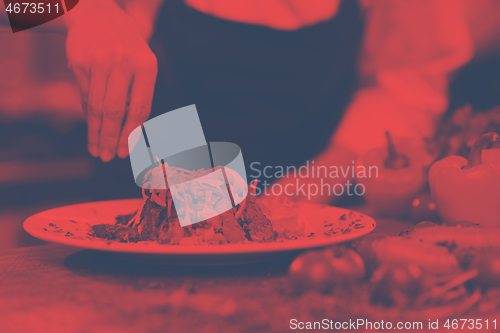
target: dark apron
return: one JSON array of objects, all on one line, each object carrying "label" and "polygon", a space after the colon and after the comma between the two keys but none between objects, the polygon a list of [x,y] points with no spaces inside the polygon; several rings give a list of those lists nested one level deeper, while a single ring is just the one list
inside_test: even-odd
[{"label": "dark apron", "polygon": [[356,63],[363,27],[356,0],[343,1],[336,16],[328,21],[294,31],[283,31],[225,20],[204,14],[188,6],[182,0],[166,0],[161,10],[151,45],[158,58],[159,66],[159,75],[155,93],[152,117],[188,104],[196,104],[207,141],[226,141],[238,144],[242,150],[249,179],[255,174],[249,166],[254,162],[260,162],[253,167],[262,170],[264,166],[297,166],[314,157],[327,145],[351,97],[356,78]]}]

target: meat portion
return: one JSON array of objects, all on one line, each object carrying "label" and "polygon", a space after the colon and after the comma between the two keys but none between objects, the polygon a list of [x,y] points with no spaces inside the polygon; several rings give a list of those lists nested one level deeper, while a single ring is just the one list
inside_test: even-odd
[{"label": "meat portion", "polygon": [[185,229],[182,228],[177,217],[171,217],[167,219],[164,219],[158,227],[156,231],[156,235],[157,241],[161,244],[178,244],[181,239],[185,237]]},{"label": "meat portion", "polygon": [[102,224],[92,225],[92,228],[96,237],[108,239],[113,240],[117,240],[121,242],[136,242],[141,240],[141,236],[136,228],[129,227],[125,227],[120,225]]},{"label": "meat portion", "polygon": [[[159,178],[163,178],[165,173],[169,175],[168,179],[173,179],[179,182],[201,178],[211,170],[190,171],[174,167],[164,166],[159,166],[150,170],[145,176],[143,190],[143,200],[141,206],[135,213],[117,216],[115,225],[106,224],[93,226],[94,233],[97,237],[122,241],[156,241],[162,244],[223,244],[227,243],[236,244],[250,241],[257,242],[268,242],[276,239],[269,213],[254,194],[255,185],[248,188],[248,194],[245,201],[233,208],[227,201],[221,200],[223,191],[230,190],[224,179],[212,178],[201,180],[197,183],[192,181],[188,189],[180,191],[172,189],[156,189]],[[174,202],[174,197],[181,203],[178,208],[181,216],[188,216],[197,220],[205,218],[223,210],[224,213],[220,214],[186,227],[181,227],[178,214]],[[237,194],[241,195],[246,185],[243,180]]]},{"label": "meat portion", "polygon": [[147,200],[141,215],[140,231],[142,240],[156,240],[156,232],[158,227],[160,223],[160,216],[162,209],[162,207],[148,199]]},{"label": "meat portion", "polygon": [[123,215],[119,215],[115,218],[117,226],[118,224],[125,225],[136,215],[137,211],[134,212],[129,214]]},{"label": "meat portion", "polygon": [[272,241],[276,239],[276,235],[273,230],[272,223],[266,216],[263,211],[259,202],[260,199],[253,195],[248,195],[245,200],[246,200],[245,208],[240,220],[240,223],[245,231],[247,232],[252,241],[257,242],[265,242]]},{"label": "meat portion", "polygon": [[240,225],[234,216],[230,211],[226,211],[220,215],[222,222],[222,233],[227,240],[231,243],[243,243],[246,239],[245,232]]}]

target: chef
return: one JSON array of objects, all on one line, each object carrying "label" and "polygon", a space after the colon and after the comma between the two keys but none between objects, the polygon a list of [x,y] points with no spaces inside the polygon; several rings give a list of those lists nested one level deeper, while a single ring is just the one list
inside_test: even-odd
[{"label": "chef", "polygon": [[[88,126],[88,151],[105,162],[128,156],[127,138],[130,132],[149,118],[185,105],[196,104],[207,140],[235,142],[242,148],[247,166],[257,161],[261,167],[299,166],[311,161],[317,166],[349,166],[356,157],[373,147],[384,145],[386,130],[396,137],[426,138],[433,135],[437,120],[447,107],[448,75],[471,59],[473,47],[463,11],[459,1],[339,0],[150,0],[85,0],[51,25],[67,34],[66,46],[69,67],[74,73],[81,91],[83,109]],[[314,201],[330,201],[329,197],[319,196]],[[316,177],[302,181],[317,182]]]}]

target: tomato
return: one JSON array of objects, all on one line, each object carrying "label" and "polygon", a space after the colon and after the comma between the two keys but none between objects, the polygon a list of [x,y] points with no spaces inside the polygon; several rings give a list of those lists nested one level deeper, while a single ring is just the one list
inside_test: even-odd
[{"label": "tomato", "polygon": [[318,251],[311,251],[300,255],[293,261],[289,268],[289,279],[292,290],[295,293],[300,293],[307,290],[316,290],[322,292],[327,292],[333,285],[335,272],[330,262],[322,252]]},{"label": "tomato", "polygon": [[357,282],[365,278],[366,276],[366,269],[364,261],[356,251],[346,247],[335,247],[324,250],[324,253],[330,262],[335,272],[335,276],[334,277],[335,283],[345,284],[349,284]]},{"label": "tomato", "polygon": [[484,288],[496,287],[500,287],[500,252],[496,250],[483,250],[478,252],[472,261],[469,267],[472,269],[478,269],[478,275],[475,280],[477,284]]},{"label": "tomato", "polygon": [[371,233],[363,238],[357,247],[357,251],[358,253],[364,261],[369,271],[373,270],[378,264],[376,253],[374,246],[376,242],[380,240],[388,237],[388,235],[380,233]]},{"label": "tomato", "polygon": [[376,271],[375,271],[371,279],[372,287],[371,302],[378,304],[382,304],[387,306],[400,305],[407,305],[419,295],[423,287],[422,273],[419,267],[413,264],[396,264],[382,266]]},{"label": "tomato", "polygon": [[289,269],[289,279],[291,287],[294,293],[299,293],[308,290],[316,290],[322,292],[327,292],[335,285],[345,285],[355,283],[363,280],[366,276],[366,270],[364,261],[356,251],[346,247],[334,247],[319,251],[311,251],[298,256],[292,263]]}]

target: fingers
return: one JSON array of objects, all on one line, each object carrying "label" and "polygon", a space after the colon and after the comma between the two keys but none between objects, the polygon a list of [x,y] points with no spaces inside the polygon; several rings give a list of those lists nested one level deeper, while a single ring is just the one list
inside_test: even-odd
[{"label": "fingers", "polygon": [[82,114],[83,112],[84,119],[87,119],[88,101],[88,94],[90,81],[89,76],[86,71],[83,70],[83,69],[71,67],[75,76],[78,85],[80,90],[81,100]]},{"label": "fingers", "polygon": [[153,98],[154,89],[156,78],[156,67],[150,70],[141,72],[135,75],[131,92],[129,110],[128,115],[119,139],[118,155],[121,159],[127,157],[129,152],[128,145],[128,137],[132,130],[146,121],[151,111],[151,106]]},{"label": "fingers", "polygon": [[132,78],[132,76],[125,71],[118,69],[111,72],[107,82],[106,92],[102,109],[102,121],[100,129],[99,142],[99,155],[102,161],[108,162],[115,157],[125,113],[127,98]]},{"label": "fingers", "polygon": [[[87,65],[71,66],[80,87],[82,98],[82,106],[88,126],[88,151],[95,157],[100,157],[103,162],[109,162],[117,154],[124,159],[128,154],[128,137],[132,130],[146,121],[150,113],[157,72],[156,58],[152,52],[141,52],[123,55],[122,53],[110,57],[105,54],[101,56],[97,50]],[[130,106],[128,109],[127,100],[130,99]]]},{"label": "fingers", "polygon": [[109,69],[105,67],[97,66],[93,66],[90,75],[90,83],[87,102],[88,106],[86,114],[88,129],[88,149],[91,155],[95,157],[99,157],[99,136],[102,120],[104,98],[106,91],[106,86],[108,81]]},{"label": "fingers", "polygon": [[89,75],[82,69],[78,69],[74,68],[73,71],[77,82],[80,89],[82,106],[82,111],[84,112],[85,118],[86,116],[88,100],[89,80]]}]

